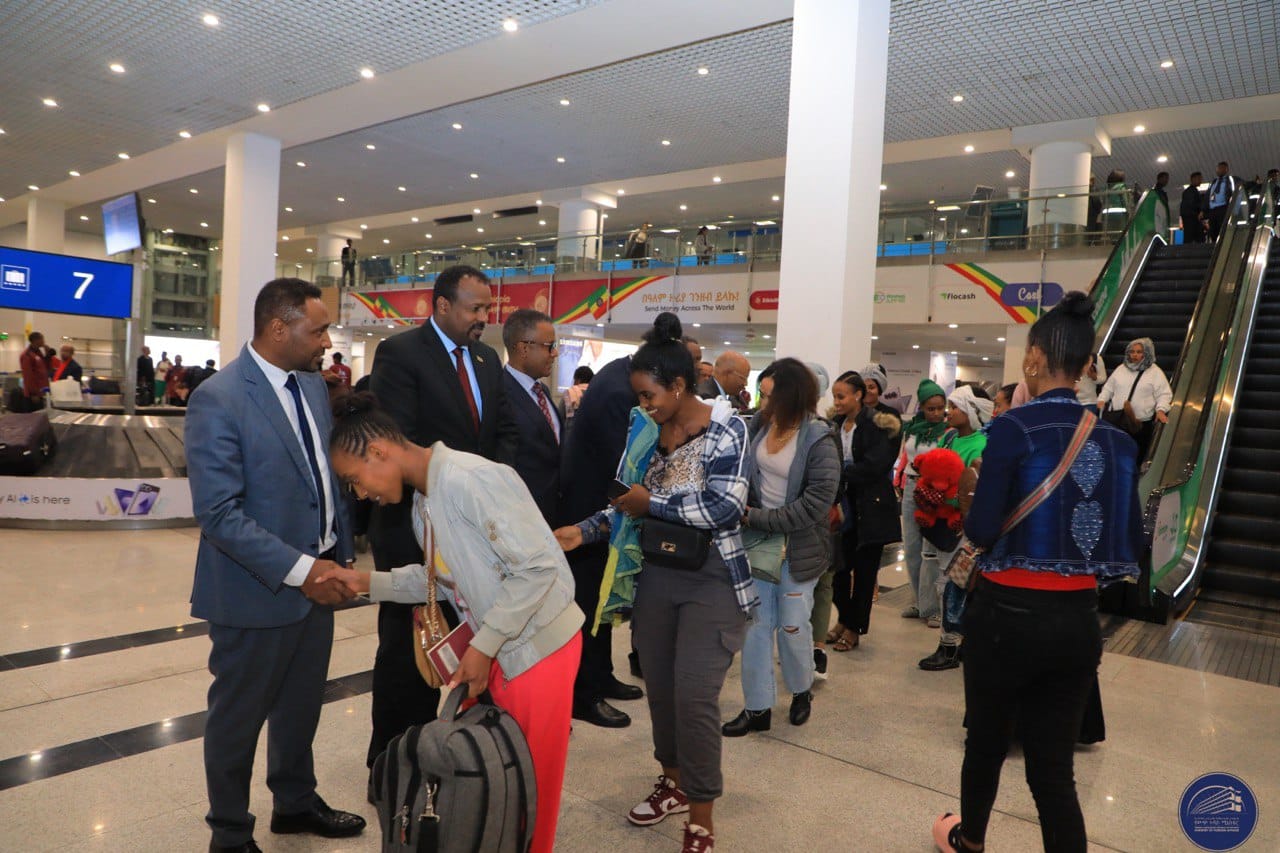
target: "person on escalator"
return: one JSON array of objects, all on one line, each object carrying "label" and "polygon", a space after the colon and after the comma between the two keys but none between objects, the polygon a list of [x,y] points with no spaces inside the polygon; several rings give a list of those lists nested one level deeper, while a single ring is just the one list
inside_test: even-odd
[{"label": "person on escalator", "polygon": [[1154,430],[1155,422],[1166,423],[1172,399],[1172,390],[1166,375],[1155,361],[1155,347],[1151,338],[1139,338],[1129,342],[1124,365],[1111,373],[1098,396],[1097,404],[1103,419],[1129,432],[1138,443],[1138,460],[1145,458]]}]

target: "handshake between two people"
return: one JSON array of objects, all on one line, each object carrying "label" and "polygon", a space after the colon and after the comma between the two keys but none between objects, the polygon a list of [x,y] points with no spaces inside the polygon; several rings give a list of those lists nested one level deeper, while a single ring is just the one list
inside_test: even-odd
[{"label": "handshake between two people", "polygon": [[317,604],[332,606],[346,601],[369,590],[369,572],[344,567],[330,560],[317,559],[300,589],[306,597]]}]

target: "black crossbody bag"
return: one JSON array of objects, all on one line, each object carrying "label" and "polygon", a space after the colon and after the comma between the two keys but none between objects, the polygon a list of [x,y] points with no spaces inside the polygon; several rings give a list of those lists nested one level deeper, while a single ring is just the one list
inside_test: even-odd
[{"label": "black crossbody bag", "polygon": [[670,522],[647,516],[641,523],[640,545],[643,558],[645,562],[669,568],[687,571],[697,571],[704,565],[709,554],[712,538],[710,531]]}]

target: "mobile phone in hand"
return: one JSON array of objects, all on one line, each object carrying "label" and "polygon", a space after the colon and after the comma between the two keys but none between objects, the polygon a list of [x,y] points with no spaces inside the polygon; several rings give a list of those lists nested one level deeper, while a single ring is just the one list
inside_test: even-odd
[{"label": "mobile phone in hand", "polygon": [[607,486],[606,495],[609,501],[615,501],[630,490],[631,487],[616,479]]}]

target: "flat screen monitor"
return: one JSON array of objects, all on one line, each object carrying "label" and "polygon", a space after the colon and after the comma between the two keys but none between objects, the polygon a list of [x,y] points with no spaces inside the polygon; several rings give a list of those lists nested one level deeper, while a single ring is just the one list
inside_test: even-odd
[{"label": "flat screen monitor", "polygon": [[111,255],[136,249],[142,247],[142,220],[137,193],[130,193],[124,196],[104,203],[102,208],[106,254]]}]

